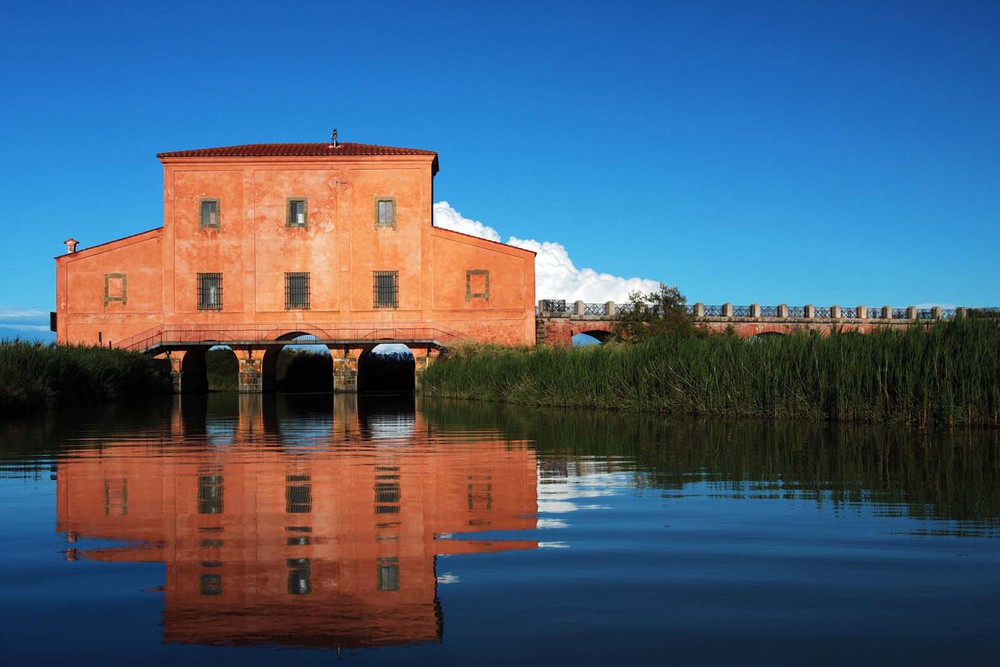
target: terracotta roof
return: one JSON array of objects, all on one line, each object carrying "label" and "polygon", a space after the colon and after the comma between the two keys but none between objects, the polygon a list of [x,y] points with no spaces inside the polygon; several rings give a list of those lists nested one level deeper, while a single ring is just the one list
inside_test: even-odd
[{"label": "terracotta roof", "polygon": [[302,143],[250,144],[159,153],[157,158],[212,157],[273,157],[368,156],[423,155],[436,156],[436,152],[428,150],[382,146],[345,142],[341,142],[335,147],[330,143]]}]

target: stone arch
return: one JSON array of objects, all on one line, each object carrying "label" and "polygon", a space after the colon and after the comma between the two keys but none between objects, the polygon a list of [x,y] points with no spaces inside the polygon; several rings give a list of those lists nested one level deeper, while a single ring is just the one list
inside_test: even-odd
[{"label": "stone arch", "polygon": [[[281,389],[325,392],[332,391],[333,376],[332,371],[333,362],[328,346],[309,342],[328,335],[313,327],[304,327],[294,331],[275,331],[268,335],[268,340],[309,348],[306,352],[319,355],[325,354],[329,360],[317,360],[304,357],[287,361],[285,368],[285,384]],[[269,392],[278,391],[278,371],[282,353],[286,352],[286,345],[268,345],[264,352],[261,363],[262,385],[263,391]]]},{"label": "stone arch", "polygon": [[364,348],[358,358],[358,392],[365,393],[413,394],[415,387],[416,356],[410,347],[401,343],[384,343]]},{"label": "stone arch", "polygon": [[609,330],[601,329],[592,329],[584,331],[580,331],[573,335],[574,343],[576,345],[576,336],[587,336],[596,340],[600,345],[605,343],[611,338],[611,333]]}]

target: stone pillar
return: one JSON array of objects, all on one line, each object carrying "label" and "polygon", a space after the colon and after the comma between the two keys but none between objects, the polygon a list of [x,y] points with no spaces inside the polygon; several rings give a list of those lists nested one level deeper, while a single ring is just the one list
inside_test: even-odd
[{"label": "stone pillar", "polygon": [[333,368],[333,393],[357,393],[358,359],[362,350],[346,349],[331,349]]},{"label": "stone pillar", "polygon": [[751,317],[756,318],[761,318],[761,307],[759,303],[752,303],[750,309]]},{"label": "stone pillar", "polygon": [[906,310],[907,315],[907,319],[912,320],[917,320],[917,308],[914,306],[909,306]]},{"label": "stone pillar", "polygon": [[841,319],[841,307],[838,305],[833,305],[830,309],[831,314],[831,318],[836,319]]},{"label": "stone pillar", "polygon": [[723,303],[723,317],[732,318],[733,316],[733,307],[732,303]]},{"label": "stone pillar", "polygon": [[810,304],[804,306],[804,318],[811,319],[815,317],[815,307]]},{"label": "stone pillar", "polygon": [[608,317],[613,319],[616,315],[616,304],[612,301],[608,301],[605,305]]},{"label": "stone pillar", "polygon": [[697,302],[694,306],[694,317],[701,318],[705,317],[705,305],[701,302]]},{"label": "stone pillar", "polygon": [[882,315],[883,319],[892,319],[892,307],[885,304],[882,308]]},{"label": "stone pillar", "polygon": [[780,318],[787,319],[789,315],[788,314],[788,308],[787,304],[779,304],[778,309],[778,317]]},{"label": "stone pillar", "polygon": [[239,411],[237,435],[240,441],[249,440],[262,436],[265,432],[263,414],[263,395],[258,392],[241,392],[239,399]]},{"label": "stone pillar", "polygon": [[857,307],[857,313],[856,317],[859,319],[867,319],[867,307],[862,305]]},{"label": "stone pillar", "polygon": [[968,307],[957,307],[955,310],[955,319],[962,319],[968,317]]},{"label": "stone pillar", "polygon": [[238,389],[240,393],[261,393],[263,388],[262,377],[262,360],[265,350],[257,348],[247,348],[234,351],[237,357],[239,366],[238,375]]},{"label": "stone pillar", "polygon": [[931,311],[933,319],[942,319],[942,307],[932,307]]},{"label": "stone pillar", "polygon": [[574,303],[574,316],[581,317],[585,316],[586,306],[585,302],[579,300]]},{"label": "stone pillar", "polygon": [[205,350],[171,350],[165,353],[163,358],[169,365],[169,372],[174,394],[191,393],[205,393],[208,389],[204,358]]}]

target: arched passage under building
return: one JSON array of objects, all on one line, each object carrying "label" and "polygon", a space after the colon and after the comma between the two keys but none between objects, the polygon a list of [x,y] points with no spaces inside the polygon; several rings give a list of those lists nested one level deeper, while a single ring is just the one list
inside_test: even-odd
[{"label": "arched passage under building", "polygon": [[358,359],[358,369],[357,388],[359,393],[398,394],[413,394],[415,387],[416,359],[410,348],[402,344],[379,344],[363,351]]},{"label": "arched passage under building", "polygon": [[269,392],[273,391],[299,393],[330,392],[333,388],[333,361],[330,350],[325,344],[310,344],[317,339],[314,334],[297,331],[283,334],[277,337],[276,341],[286,342],[286,345],[271,345],[264,351],[261,362],[261,375],[262,391]]}]

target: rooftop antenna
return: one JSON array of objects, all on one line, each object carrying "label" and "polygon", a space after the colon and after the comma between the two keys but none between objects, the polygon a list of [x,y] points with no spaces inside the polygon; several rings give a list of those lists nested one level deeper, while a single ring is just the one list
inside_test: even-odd
[{"label": "rooftop antenna", "polygon": [[331,132],[331,146],[335,148],[339,147],[338,136],[338,132],[336,128]]}]

